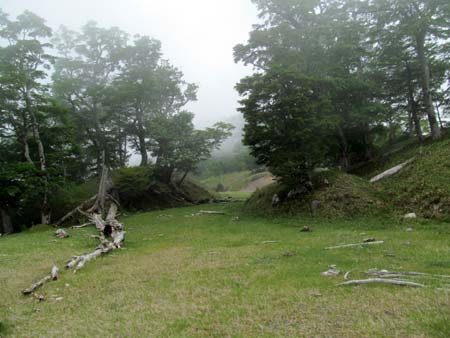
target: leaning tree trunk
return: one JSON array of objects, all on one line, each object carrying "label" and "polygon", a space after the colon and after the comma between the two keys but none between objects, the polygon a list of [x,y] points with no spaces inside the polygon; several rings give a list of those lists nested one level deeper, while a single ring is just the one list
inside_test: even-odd
[{"label": "leaning tree trunk", "polygon": [[416,36],[416,49],[418,61],[420,65],[421,71],[421,84],[424,103],[429,123],[430,124],[431,136],[433,140],[440,138],[441,133],[434,108],[433,103],[431,92],[431,84],[429,64],[425,52],[425,33],[418,33]]}]

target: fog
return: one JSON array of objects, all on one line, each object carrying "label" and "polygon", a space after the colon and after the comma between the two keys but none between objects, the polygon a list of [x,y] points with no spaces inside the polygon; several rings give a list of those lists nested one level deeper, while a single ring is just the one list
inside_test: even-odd
[{"label": "fog", "polygon": [[198,101],[189,104],[188,109],[196,114],[195,122],[198,127],[204,127],[220,120],[226,120],[237,114],[238,95],[234,89],[235,84],[251,70],[233,62],[233,47],[238,43],[246,42],[253,23],[257,21],[256,9],[250,0],[82,0],[75,1],[61,0],[2,0],[0,7],[13,18],[27,9],[46,19],[49,26],[56,29],[62,24],[72,29],[78,29],[89,20],[93,20],[105,27],[116,26],[132,35],[136,34],[147,35],[161,40],[164,56],[185,73],[185,80],[199,84]]}]

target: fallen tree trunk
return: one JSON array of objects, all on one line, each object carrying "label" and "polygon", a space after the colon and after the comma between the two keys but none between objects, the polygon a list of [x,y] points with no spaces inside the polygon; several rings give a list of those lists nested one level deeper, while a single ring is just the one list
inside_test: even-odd
[{"label": "fallen tree trunk", "polygon": [[[75,267],[75,271],[83,268],[86,263],[104,254],[106,254],[115,249],[121,248],[125,239],[124,225],[116,220],[116,218],[118,207],[115,202],[111,202],[109,210],[105,221],[100,214],[93,214],[90,219],[92,223],[94,223],[99,233],[100,244],[93,252],[74,257],[66,264],[66,268],[70,269]],[[111,240],[106,239],[110,236]]]},{"label": "fallen tree trunk", "polygon": [[56,280],[59,278],[58,273],[59,269],[55,266],[53,266],[49,275],[47,275],[38,281],[32,284],[31,287],[26,289],[22,290],[22,294],[26,295],[30,295],[31,294],[37,289],[43,285],[47,282],[51,280]]},{"label": "fallen tree trunk", "polygon": [[97,197],[97,195],[95,195],[83,202],[78,206],[72,210],[55,223],[55,226],[59,226],[65,222],[67,220],[71,218],[77,213],[81,210],[85,209],[95,201]]},{"label": "fallen tree trunk", "polygon": [[338,284],[342,286],[351,285],[358,285],[365,284],[380,283],[397,285],[402,286],[420,287],[424,287],[424,285],[419,283],[401,280],[388,279],[380,278],[369,278],[371,279],[357,280],[351,280]]},{"label": "fallen tree trunk", "polygon": [[372,183],[379,181],[383,179],[391,176],[397,173],[403,169],[406,166],[411,163],[416,159],[414,158],[412,158],[408,160],[384,172],[372,178],[370,181]]},{"label": "fallen tree trunk", "polygon": [[383,241],[374,241],[372,242],[367,242],[352,244],[348,244],[336,246],[330,247],[326,247],[325,250],[329,250],[343,248],[354,247],[372,245],[382,244],[385,242]]},{"label": "fallen tree trunk", "polygon": [[[97,237],[100,243],[93,252],[73,257],[66,265],[66,269],[74,269],[75,272],[84,267],[86,263],[98,257],[111,251],[122,247],[125,237],[124,225],[116,220],[119,204],[119,202],[108,194],[108,171],[105,165],[101,176],[99,190],[97,195],[84,202],[61,219],[58,223],[60,224],[71,217],[77,212],[81,213],[89,219],[89,223],[82,225],[94,224],[99,233]],[[56,280],[58,277],[58,269],[53,267],[50,275],[46,276],[34,284],[28,289],[21,291],[25,295],[32,294],[35,290],[51,279]],[[105,220],[103,216],[105,213],[105,206],[109,202],[109,207]],[[93,201],[93,205],[86,212],[81,208],[89,206]]]}]

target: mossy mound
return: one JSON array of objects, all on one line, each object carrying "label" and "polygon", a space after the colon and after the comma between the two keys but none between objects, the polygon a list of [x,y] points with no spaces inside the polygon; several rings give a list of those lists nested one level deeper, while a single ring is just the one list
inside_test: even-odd
[{"label": "mossy mound", "polygon": [[[165,184],[157,179],[153,167],[134,167],[132,168],[123,168],[113,173],[113,186],[114,192],[119,198],[121,204],[124,209],[132,211],[148,211],[178,207],[209,202],[213,197],[209,192],[191,180],[187,179],[180,185],[170,184]],[[53,212],[53,220],[59,219],[67,213],[97,193],[98,179],[93,179],[79,185],[72,184],[62,187],[53,194],[51,201],[51,205]],[[179,178],[175,177],[174,182],[177,182]]]},{"label": "mossy mound", "polygon": [[373,215],[385,212],[386,204],[380,193],[365,179],[336,170],[319,173],[313,177],[313,188],[309,191],[302,191],[289,189],[281,184],[275,183],[262,189],[256,191],[247,202],[245,208],[247,212],[266,214],[277,213],[300,214],[311,214],[315,216],[326,217],[337,217],[344,218],[369,214]]},{"label": "mossy mound", "polygon": [[341,172],[340,174],[335,176],[334,180],[327,186],[313,192],[310,198],[311,204],[317,208],[311,211],[318,216],[327,217],[349,217],[365,215],[375,215],[387,212],[386,208],[387,204],[384,199],[382,193],[376,190],[373,185],[363,178]]}]

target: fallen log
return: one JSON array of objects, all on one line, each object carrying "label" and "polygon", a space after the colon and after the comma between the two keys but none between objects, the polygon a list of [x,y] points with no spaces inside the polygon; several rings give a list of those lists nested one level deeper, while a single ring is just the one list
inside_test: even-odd
[{"label": "fallen log", "polygon": [[384,270],[370,270],[366,272],[367,275],[379,277],[384,278],[390,278],[409,277],[420,276],[424,277],[443,278],[445,279],[450,277],[449,275],[439,275],[420,272],[395,272],[383,269]]},{"label": "fallen log", "polygon": [[342,286],[351,285],[358,285],[365,284],[380,283],[397,285],[402,286],[420,287],[424,287],[424,285],[419,283],[408,281],[391,279],[377,278],[369,278],[371,279],[357,280],[351,280],[338,284]]},{"label": "fallen log", "polygon": [[[86,263],[96,258],[113,250],[120,248],[123,244],[125,237],[124,225],[116,220],[119,204],[108,192],[110,183],[107,177],[108,173],[107,168],[103,165],[102,175],[99,186],[98,194],[83,203],[61,219],[57,224],[60,224],[71,217],[78,212],[85,216],[89,219],[89,223],[74,228],[80,228],[90,224],[94,224],[99,233],[97,237],[100,243],[93,252],[73,257],[66,265],[66,269],[74,269],[75,272],[84,267]],[[46,276],[34,284],[28,289],[21,291],[25,295],[32,294],[38,288],[50,280],[54,280],[58,279],[58,269],[55,265],[51,271],[50,275]],[[109,203],[109,208],[105,219],[103,219],[106,203]],[[86,211],[81,209],[93,202],[93,205]]]},{"label": "fallen log", "polygon": [[[100,214],[94,214],[91,216],[91,220],[95,225],[99,233],[98,239],[100,240],[100,245],[92,252],[78,256],[74,256],[66,265],[66,269],[70,269],[75,268],[74,272],[84,267],[86,263],[102,255],[106,254],[115,249],[121,248],[123,244],[125,237],[124,225],[116,220],[116,218],[118,207],[115,202],[111,202],[106,219],[105,221]],[[107,239],[109,236],[112,240]]]},{"label": "fallen log", "polygon": [[86,200],[72,210],[55,223],[56,228],[57,227],[64,223],[67,220],[71,218],[77,213],[81,210],[85,209],[86,208],[96,200],[97,196],[98,195],[95,195],[93,196],[87,200]]},{"label": "fallen log", "polygon": [[383,179],[391,176],[397,173],[403,169],[406,166],[411,163],[416,159],[414,158],[412,158],[408,160],[384,172],[372,178],[370,181],[372,183],[379,181]]},{"label": "fallen log", "polygon": [[71,228],[74,229],[79,229],[84,228],[88,226],[93,225],[93,223],[89,222],[87,223],[85,223],[81,225],[72,226]]},{"label": "fallen log", "polygon": [[352,244],[339,245],[339,246],[326,247],[325,250],[329,250],[343,248],[354,247],[372,245],[382,244],[385,242],[383,241],[376,241],[372,242],[367,242]]},{"label": "fallen log", "polygon": [[22,294],[26,295],[30,295],[31,294],[37,289],[43,285],[47,282],[51,280],[57,280],[58,278],[58,270],[57,266],[54,265],[51,270],[50,274],[44,277],[31,285],[31,287],[26,289],[22,290]]},{"label": "fallen log", "polygon": [[226,213],[222,211],[203,211],[205,210],[201,211],[198,213],[205,215],[223,215]]}]

